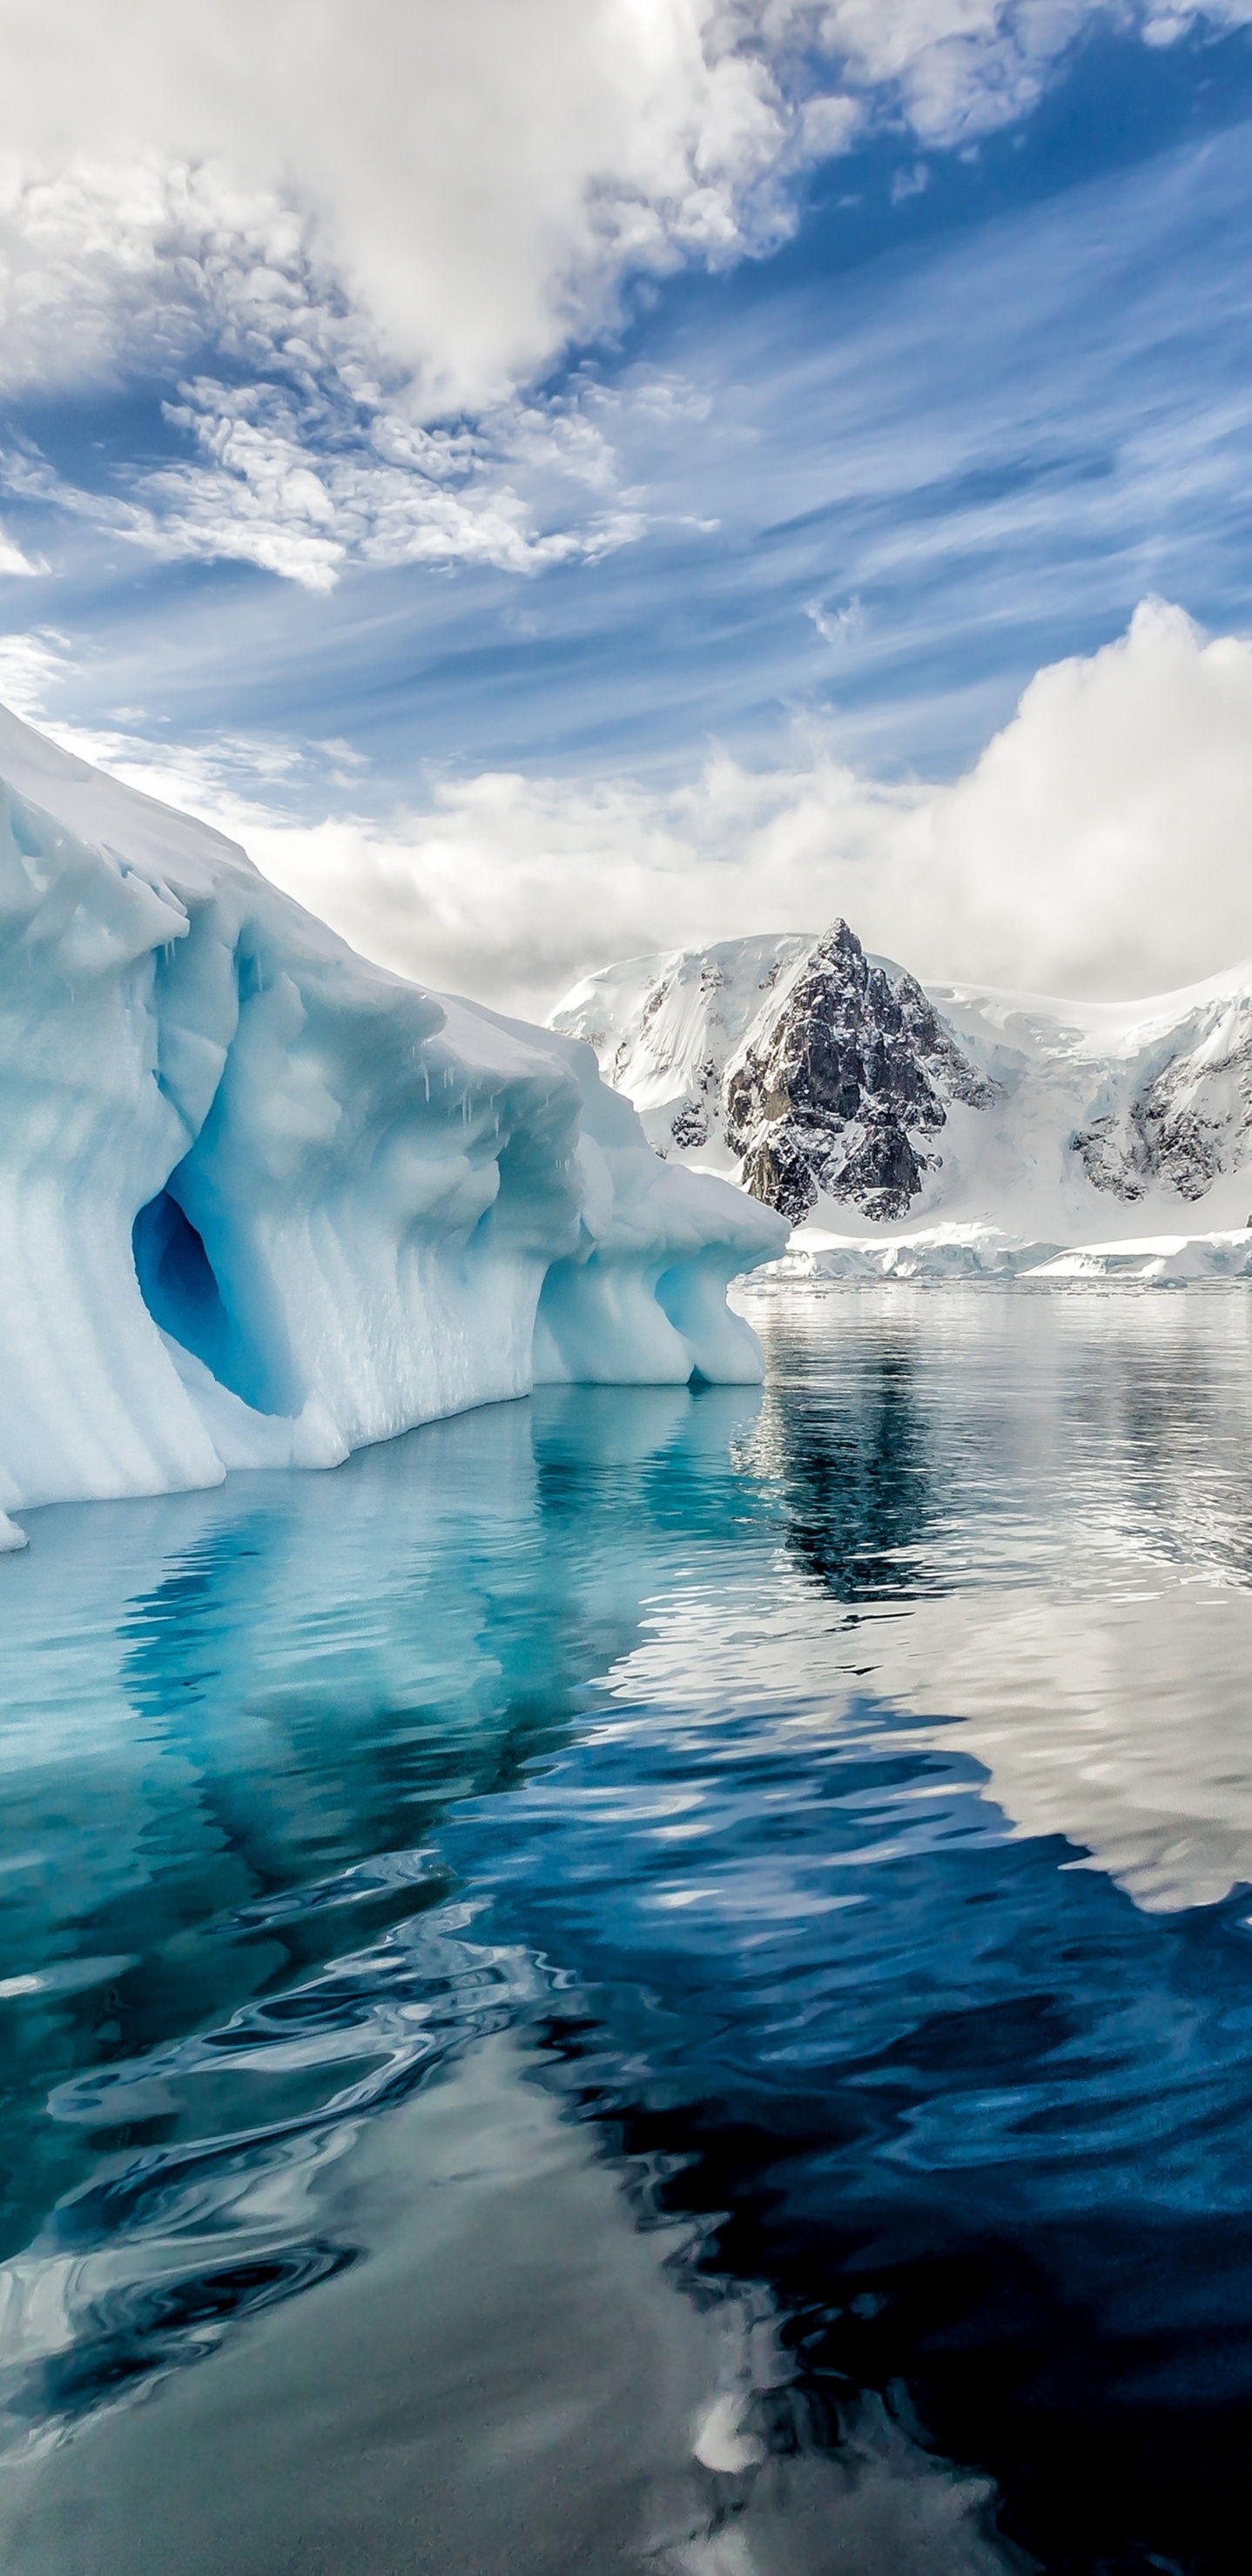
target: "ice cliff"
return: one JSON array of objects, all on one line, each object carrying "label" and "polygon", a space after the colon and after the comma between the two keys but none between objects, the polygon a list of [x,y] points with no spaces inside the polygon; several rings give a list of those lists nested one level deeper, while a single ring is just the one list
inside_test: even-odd
[{"label": "ice cliff", "polygon": [[[607,1076],[631,1097],[656,1148],[672,1160],[728,1173],[794,1223],[792,1263],[860,1276],[1049,1269],[1049,1275],[1205,1276],[1252,1270],[1252,970],[1241,967],[1181,992],[1127,1005],[1076,1004],[970,986],[922,986],[895,961],[868,956],[844,922],[819,937],[752,938],[610,966],[575,988],[554,1016],[554,1027],[589,1039]],[[1057,1269],[1055,1255],[1084,1246],[1081,1266]]]},{"label": "ice cliff", "polygon": [[740,1382],[761,1374],[756,1339],[725,1302],[729,1278],[778,1253],[786,1232],[778,1218],[715,1179],[657,1159],[628,1101],[604,1086],[588,1046],[419,989],[370,965],[261,877],[237,846],[87,766],[0,710],[0,1544],[21,1541],[4,1514],[49,1500],[131,1495],[211,1485],[231,1466],[336,1464],[352,1449],[439,1415],[527,1391],[534,1381]]}]

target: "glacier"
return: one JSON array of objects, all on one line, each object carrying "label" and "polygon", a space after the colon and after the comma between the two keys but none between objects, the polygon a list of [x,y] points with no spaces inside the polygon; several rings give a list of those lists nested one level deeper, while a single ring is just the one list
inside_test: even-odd
[{"label": "glacier", "polygon": [[786,1225],[721,1180],[657,1158],[629,1101],[603,1084],[588,1045],[422,989],[370,963],[264,879],[234,842],[107,776],[0,709],[0,1547],[24,1543],[12,1513],[50,1501],[129,1496],[212,1486],[232,1467],[323,1467],[431,1418],[526,1393],[535,1382],[754,1382],[762,1372],[756,1336],[726,1300],[728,1281],[782,1251]]}]

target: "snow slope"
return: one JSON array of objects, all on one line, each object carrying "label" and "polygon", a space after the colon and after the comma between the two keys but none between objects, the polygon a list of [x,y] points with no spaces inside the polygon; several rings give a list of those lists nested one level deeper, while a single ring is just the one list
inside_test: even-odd
[{"label": "snow slope", "polygon": [[702,950],[673,952],[608,966],[574,987],[551,1017],[553,1029],[583,1038],[593,1047],[603,1078],[631,1099],[656,1150],[697,1159],[702,1167],[737,1172],[737,1160],[725,1142],[721,1086],[727,1062],[771,997],[806,956],[813,942],[809,933],[780,936],[730,940]]},{"label": "snow slope", "polygon": [[783,1223],[716,1179],[656,1159],[627,1100],[604,1087],[586,1046],[420,990],[371,966],[274,888],[219,834],[99,774],[0,710],[0,1545],[21,1543],[5,1513],[47,1500],[148,1493],[213,1484],[230,1466],[324,1465],[430,1417],[526,1391],[536,1378],[684,1382],[694,1373],[731,1382],[761,1374],[755,1336],[725,1304],[728,1279],[781,1250]]},{"label": "snow slope", "polygon": [[1241,967],[1181,992],[1134,1004],[1077,1004],[966,985],[921,986],[893,961],[867,957],[839,924],[822,938],[729,942],[713,949],[637,960],[588,979],[560,1005],[553,1026],[594,1043],[603,1071],[634,1097],[653,1143],[671,1159],[747,1177],[798,1222],[787,1264],[792,1275],[990,1275],[1192,1277],[1252,1272],[1252,967]]}]

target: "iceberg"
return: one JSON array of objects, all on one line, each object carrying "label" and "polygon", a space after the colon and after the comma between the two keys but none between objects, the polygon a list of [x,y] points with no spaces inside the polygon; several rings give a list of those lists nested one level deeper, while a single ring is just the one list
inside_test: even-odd
[{"label": "iceberg", "polygon": [[23,1543],[12,1512],[44,1503],[209,1487],[233,1467],[335,1465],[355,1449],[441,1415],[526,1393],[535,1382],[755,1382],[762,1372],[756,1336],[726,1302],[729,1281],[782,1251],[785,1224],[718,1178],[660,1161],[627,1100],[605,1088],[589,1045],[420,988],[369,963],[269,883],[225,836],[107,777],[0,710],[0,1548]]}]

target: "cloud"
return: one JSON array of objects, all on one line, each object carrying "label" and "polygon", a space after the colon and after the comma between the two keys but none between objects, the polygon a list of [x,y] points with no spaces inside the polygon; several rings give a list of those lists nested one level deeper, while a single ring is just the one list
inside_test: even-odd
[{"label": "cloud", "polygon": [[807,768],[758,774],[717,758],[691,784],[662,797],[627,781],[590,789],[496,774],[444,786],[433,810],[385,830],[367,821],[328,821],[308,832],[263,824],[249,842],[259,865],[373,956],[416,977],[541,1012],[580,974],[610,958],[758,930],[816,927],[843,911],[868,944],[934,979],[971,979],[1037,991],[1114,998],[1173,988],[1252,953],[1252,643],[1231,637],[1206,642],[1179,609],[1146,602],[1123,638],[1091,657],[1043,670],[973,769],[953,786],[885,786],[820,757]]},{"label": "cloud", "polygon": [[[575,396],[539,407],[514,400],[470,429],[430,432],[371,396],[348,403],[334,384],[311,396],[271,383],[232,386],[202,376],[180,387],[180,401],[164,405],[167,420],[188,432],[200,456],[124,472],[124,491],[96,491],[59,474],[28,439],[0,451],[0,491],[107,530],[162,560],[247,561],[318,592],[332,589],[348,561],[384,567],[416,562],[484,564],[523,574],[566,560],[596,560],[644,532],[648,516],[616,497],[613,450]],[[39,570],[16,554],[7,565],[0,539],[0,570]]]},{"label": "cloud", "polygon": [[[146,278],[163,273],[153,328],[178,343],[188,307],[229,298],[249,324],[284,326],[302,263],[335,278],[345,307],[365,316],[385,358],[415,378],[427,413],[495,403],[611,312],[622,273],[663,269],[688,256],[717,260],[776,238],[788,220],[773,181],[806,150],[799,122],[750,26],[738,42],[731,10],[677,0],[464,0],[456,11],[422,0],[331,0],[315,13],[288,0],[259,13],[243,1],[129,0],[104,29],[92,0],[2,0],[0,20],[6,75],[0,110],[0,152],[8,155],[10,327],[25,344],[66,305],[80,355],[109,363],[110,306],[135,319]],[[821,150],[846,133],[856,112],[836,103],[809,133]],[[250,267],[235,246],[254,243],[263,254]]]},{"label": "cloud", "polygon": [[[690,782],[663,794],[627,778],[589,786],[496,772],[442,784],[428,810],[379,821],[349,814],[302,828],[281,817],[265,790],[302,758],[293,747],[226,742],[209,755],[163,750],[127,734],[56,730],[77,750],[241,837],[263,871],[381,963],[439,988],[465,991],[538,1017],[583,973],[614,958],[756,931],[817,927],[844,912],[867,944],[933,980],[980,980],[1024,990],[1113,998],[1170,989],[1252,954],[1252,642],[1231,636],[1208,641],[1178,608],[1147,601],[1124,636],[1090,657],[1052,664],[1030,683],[1015,715],[965,776],[951,785],[885,785],[819,753],[802,766],[757,773],[717,756]],[[17,677],[28,712],[49,700],[59,639],[39,636],[0,650],[0,695]]]},{"label": "cloud", "polygon": [[0,523],[0,576],[25,578],[37,576],[43,567],[26,556],[22,550],[6,533],[4,527]]},{"label": "cloud", "polygon": [[0,635],[0,702],[29,723],[40,725],[46,721],[48,707],[59,685],[73,672],[67,639],[52,629]]},{"label": "cloud", "polygon": [[[463,0],[328,0],[315,11],[286,0],[259,11],[246,0],[128,0],[104,22],[94,0],[0,0],[0,260],[6,372],[45,383],[133,366],[145,353],[176,367],[206,323],[255,348],[321,340],[337,300],[413,385],[423,415],[491,406],[613,316],[623,277],[769,249],[793,224],[792,178],[807,162],[845,149],[868,117],[901,119],[926,145],[944,148],[1028,111],[1054,63],[1097,24],[1136,28],[1159,42],[1181,22],[1149,0]],[[1224,27],[1252,20],[1252,0],[1207,0],[1184,19]]]},{"label": "cloud", "polygon": [[[1181,15],[1147,0],[459,0],[326,0],[316,11],[282,0],[259,12],[245,0],[128,0],[104,22],[95,0],[0,0],[0,389],[15,398],[144,384],[164,391],[175,460],[101,493],[46,474],[44,499],[170,558],[247,560],[313,588],[331,588],[346,562],[487,562],[520,572],[624,544],[645,525],[603,475],[596,504],[579,485],[571,423],[595,444],[579,394],[539,397],[532,387],[568,352],[616,321],[629,279],[767,253],[795,226],[797,174],[885,120],[938,151],[1027,113],[1067,49],[1098,24],[1134,29],[1159,45],[1200,22],[1216,29],[1252,20],[1252,0],[1212,0]],[[924,186],[928,164],[903,160],[895,197]]]},{"label": "cloud", "polygon": [[[367,318],[353,312],[309,245],[308,228],[273,199],[236,188],[219,169],[162,169],[150,160],[125,175],[88,169],[0,188],[0,242],[9,237],[8,303],[0,338],[0,388],[12,397],[68,390],[81,379],[177,379],[164,416],[192,452],[156,466],[125,468],[109,489],[90,489],[55,470],[28,439],[0,455],[0,486],[13,496],[95,524],[165,559],[245,559],[318,590],[332,587],[345,563],[471,562],[527,573],[556,560],[596,558],[639,532],[644,520],[617,500],[614,452],[591,413],[596,391],[587,386],[539,404],[511,396],[470,424],[428,428],[414,414],[411,387],[385,369]],[[209,341],[221,373],[190,367]]]},{"label": "cloud", "polygon": [[1066,660],[1041,672],[1026,690],[1015,718],[991,743],[969,776],[922,804],[906,825],[892,859],[898,884],[911,886],[918,941],[954,971],[1046,990],[1118,997],[1173,987],[1252,954],[1252,643],[1232,635],[1206,642],[1181,610],[1152,600],[1140,606],[1125,637],[1090,658]]},{"label": "cloud", "polygon": [[859,595],[854,597],[836,610],[829,609],[819,600],[808,600],[803,605],[803,612],[824,642],[834,647],[843,648],[864,624],[865,614]]}]

